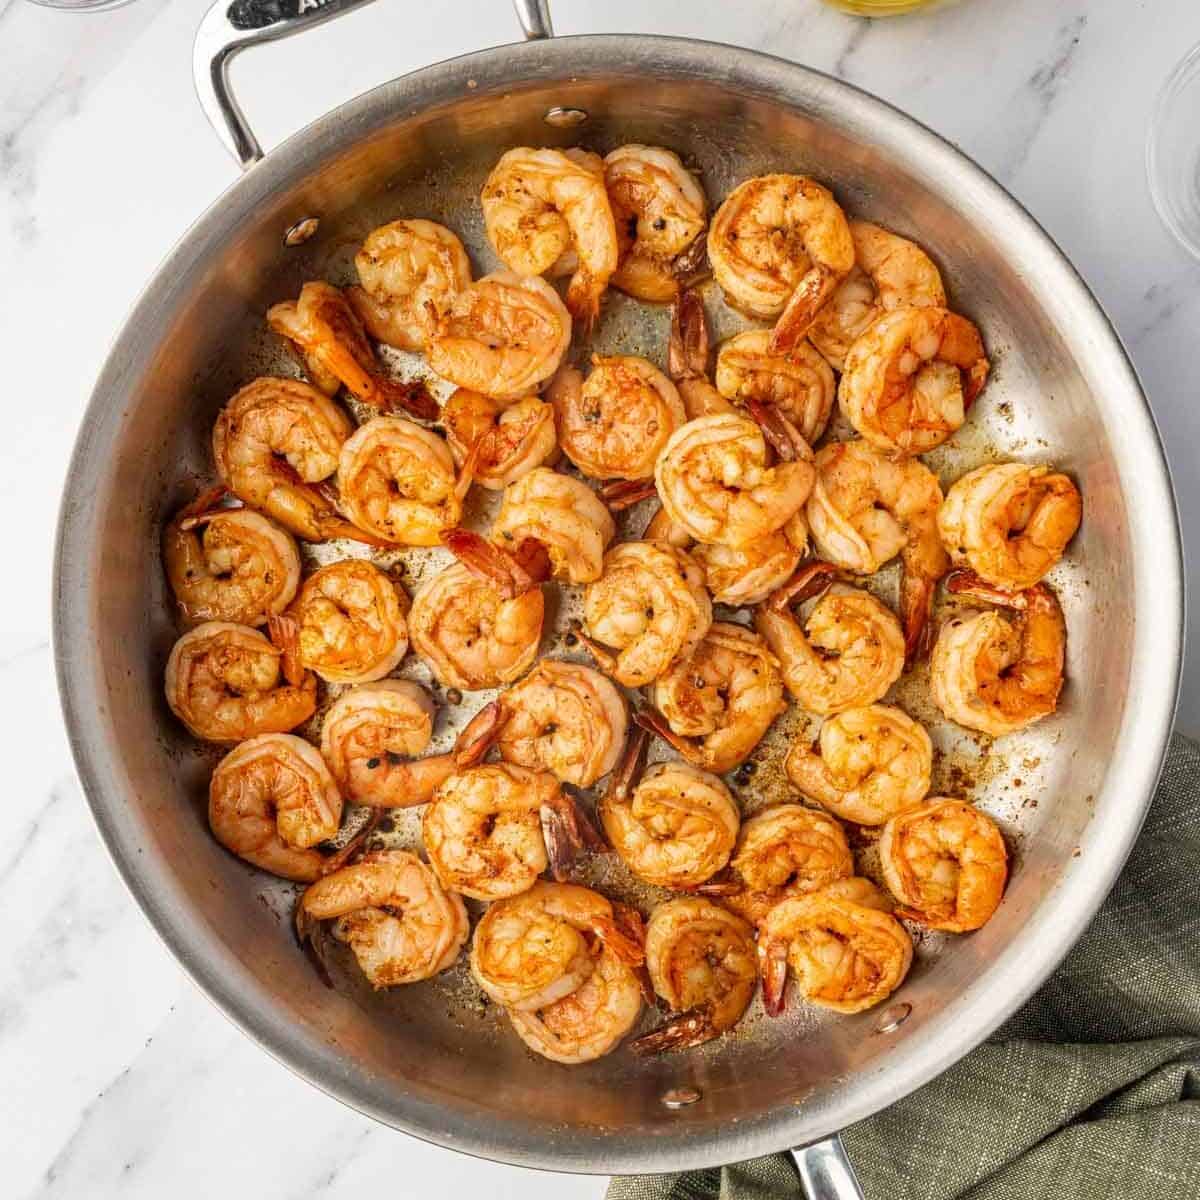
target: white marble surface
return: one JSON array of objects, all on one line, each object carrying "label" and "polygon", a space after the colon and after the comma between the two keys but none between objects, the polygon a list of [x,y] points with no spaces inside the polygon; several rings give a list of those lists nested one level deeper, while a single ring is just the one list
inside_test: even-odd
[{"label": "white marble surface", "polygon": [[[207,0],[141,0],[108,15],[69,15],[0,0],[0,325],[5,391],[0,507],[12,574],[0,594],[0,689],[8,782],[0,831],[0,896],[11,937],[0,964],[0,1146],[7,1196],[130,1197],[233,1195],[357,1197],[373,1193],[575,1198],[601,1196],[603,1180],[543,1175],[485,1164],[417,1143],[367,1121],[301,1083],[250,1044],[186,980],[127,897],[94,834],[69,759],[55,697],[47,632],[54,511],[75,427],[108,342],[140,287],[172,242],[236,174],[198,112],[189,77],[191,35]],[[1143,168],[1145,129],[1153,98],[1172,64],[1200,37],[1200,8],[1191,0],[977,0],[928,16],[873,24],[837,14],[810,0],[693,0],[687,5],[641,0],[555,0],[559,32],[644,31],[684,34],[766,49],[839,74],[910,111],[981,161],[1032,210],[1078,265],[1116,322],[1142,374],[1170,454],[1193,555],[1200,553],[1200,418],[1193,360],[1200,309],[1200,268],[1169,239],[1152,209]],[[235,67],[236,82],[258,133],[268,147],[351,94],[429,61],[514,38],[515,26],[505,0],[384,1],[306,37],[258,51]],[[1200,732],[1200,645],[1193,641],[1180,715],[1181,727]]]}]

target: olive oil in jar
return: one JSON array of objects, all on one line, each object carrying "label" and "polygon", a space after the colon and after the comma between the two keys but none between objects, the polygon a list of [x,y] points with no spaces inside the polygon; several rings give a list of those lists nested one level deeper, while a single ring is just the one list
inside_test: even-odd
[{"label": "olive oil in jar", "polygon": [[853,15],[872,17],[880,17],[896,15],[942,6],[948,0],[824,0],[831,6]]}]

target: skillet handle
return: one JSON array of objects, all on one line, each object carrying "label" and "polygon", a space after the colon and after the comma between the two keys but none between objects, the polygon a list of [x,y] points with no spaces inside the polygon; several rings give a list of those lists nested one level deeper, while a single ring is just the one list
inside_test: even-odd
[{"label": "skillet handle", "polygon": [[[296,34],[361,7],[373,0],[215,0],[202,19],[193,44],[193,79],[201,107],[218,137],[245,171],[263,157],[263,152],[233,92],[229,77],[229,64],[242,49]],[[553,33],[547,0],[512,0],[526,40],[552,37]]]},{"label": "skillet handle", "polygon": [[790,1151],[798,1171],[806,1200],[864,1200],[864,1196],[840,1137],[835,1133],[829,1138],[806,1146],[795,1148]]}]

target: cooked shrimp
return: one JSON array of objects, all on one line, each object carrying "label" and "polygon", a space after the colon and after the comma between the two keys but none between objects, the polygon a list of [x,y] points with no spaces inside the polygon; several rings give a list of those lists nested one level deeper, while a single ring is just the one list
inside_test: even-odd
[{"label": "cooked shrimp", "polygon": [[538,585],[549,565],[543,557],[534,563],[525,547],[540,551],[538,543],[526,541],[512,554],[467,531],[456,530],[447,535],[447,543],[462,560],[423,583],[414,598],[409,623],[412,645],[443,686],[471,690],[495,687],[522,677],[536,659],[544,618],[544,598]]},{"label": "cooked shrimp", "polygon": [[557,878],[577,848],[595,843],[595,834],[573,800],[562,792],[556,779],[547,772],[534,771],[506,762],[469,767],[452,775],[437,788],[422,817],[422,838],[430,862],[444,886],[480,900],[494,900],[526,892],[549,864]]},{"label": "cooked shrimp", "polygon": [[[864,590],[829,583],[836,573],[830,564],[817,561],[804,564],[788,584],[773,594],[755,613],[755,626],[782,665],[783,679],[794,698],[808,711],[825,716],[873,703],[886,693],[904,669],[905,644],[898,619],[886,605]],[[802,624],[792,612],[792,605],[823,592]]]},{"label": "cooked shrimp", "polygon": [[857,1013],[880,1003],[902,983],[912,962],[912,942],[907,932],[886,909],[888,901],[868,880],[858,878],[839,882],[806,896],[786,899],[770,911],[759,930],[758,950],[765,1008],[773,1016],[784,1010],[787,972],[790,967],[800,993],[810,1003],[842,1013]]},{"label": "cooked shrimp", "polygon": [[874,704],[843,711],[823,723],[817,742],[797,741],[786,759],[786,775],[799,790],[843,820],[874,827],[919,804],[929,790],[932,765],[932,743],[926,729],[896,707]]},{"label": "cooked shrimp", "polygon": [[717,777],[685,762],[659,762],[642,772],[648,737],[644,730],[635,730],[598,810],[608,841],[635,876],[650,884],[679,889],[700,885],[725,867],[733,850],[740,822],[739,810],[726,785]]},{"label": "cooked shrimp", "polygon": [[663,148],[632,144],[614,150],[604,158],[605,184],[614,218],[619,248],[619,266],[610,279],[610,285],[646,302],[670,302],[678,292],[677,261],[692,247],[703,232],[707,218],[707,199],[698,181],[674,152]]},{"label": "cooked shrimp", "polygon": [[671,436],[654,470],[657,492],[670,520],[700,542],[742,547],[764,538],[782,528],[803,506],[813,485],[814,465],[801,459],[767,467],[767,445],[762,431],[753,420],[731,413],[704,416],[684,424]]},{"label": "cooked shrimp", "polygon": [[555,1002],[574,991],[591,975],[597,964],[589,937],[607,946],[628,965],[638,965],[644,957],[643,947],[621,927],[618,913],[605,897],[587,888],[572,884],[538,881],[528,892],[492,903],[476,926],[471,949],[471,973],[488,997],[512,1010],[532,1011]]},{"label": "cooked shrimp", "polygon": [[330,857],[315,848],[338,833],[343,803],[334,781],[318,751],[300,737],[282,733],[267,733],[244,741],[226,755],[213,772],[209,792],[209,823],[215,837],[228,850],[263,870],[298,882],[313,882],[330,866]]},{"label": "cooked shrimp", "polygon": [[717,390],[708,378],[709,334],[703,302],[697,291],[689,288],[680,292],[671,306],[671,326],[668,345],[668,374],[675,383],[689,421],[703,416],[737,411]]},{"label": "cooked shrimp", "polygon": [[948,570],[949,561],[938,534],[936,517],[943,498],[937,477],[921,463],[911,459],[892,459],[861,439],[824,446],[816,455],[816,479],[806,510],[810,533],[820,555],[835,565],[861,575],[873,574],[898,553],[902,562],[901,607],[907,654],[910,658],[921,649],[937,582]]},{"label": "cooked shrimp", "polygon": [[310,940],[317,949],[322,922],[332,922],[333,937],[349,946],[367,978],[375,989],[412,983],[431,978],[454,964],[467,938],[470,926],[464,904],[456,893],[444,891],[433,871],[412,852],[401,850],[370,851],[350,865],[335,870],[310,885],[301,897],[296,914],[296,929],[302,943]]},{"label": "cooked shrimp", "polygon": [[711,1040],[735,1025],[750,1004],[758,979],[753,930],[746,921],[707,899],[674,898],[655,907],[646,929],[646,962],[655,991],[677,1015],[655,1030],[637,1039],[630,1047],[639,1054],[691,1047]]},{"label": "cooked shrimp", "polygon": [[434,419],[439,409],[422,382],[402,383],[383,374],[357,316],[340,290],[323,281],[304,283],[298,301],[275,304],[267,311],[267,322],[271,329],[294,344],[314,385],[327,395],[334,395],[342,384],[359,400],[383,411],[402,408],[423,419]]},{"label": "cooked shrimp", "polygon": [[755,330],[741,333],[723,343],[718,352],[715,371],[715,385],[723,397],[743,405],[752,400],[775,407],[785,414],[807,442],[813,443],[823,434],[828,423],[836,394],[836,384],[831,367],[809,342],[801,340],[784,355],[771,352],[769,331]]},{"label": "cooked shrimp", "polygon": [[165,671],[165,694],[172,711],[196,737],[212,742],[233,743],[261,734],[288,731],[311,717],[316,707],[316,680],[297,665],[295,625],[286,618],[271,618],[272,642],[251,627],[220,621],[205,622],[186,633],[174,644]]},{"label": "cooked shrimp", "polygon": [[593,356],[591,373],[586,377],[574,367],[562,367],[545,393],[554,406],[559,446],[582,473],[597,479],[648,479],[653,475],[655,463],[671,435],[687,418],[674,384],[647,360],[633,356]]},{"label": "cooked shrimp", "polygon": [[498,255],[519,276],[538,276],[550,271],[565,254],[573,251],[575,268],[567,291],[567,305],[573,315],[590,323],[598,314],[600,298],[618,264],[617,232],[605,184],[603,163],[598,156],[579,150],[533,149],[521,147],[506,151],[490,174],[480,195],[487,234]]},{"label": "cooked shrimp", "polygon": [[628,723],[626,702],[620,690],[601,673],[581,664],[542,659],[527,676],[501,696],[500,704],[506,715],[496,744],[503,759],[529,768],[548,771],[565,783],[588,788],[611,770],[622,753]]},{"label": "cooked shrimp", "polygon": [[930,662],[930,686],[935,703],[951,721],[996,737],[1019,730],[1054,712],[1063,683],[1066,629],[1061,608],[1052,591],[1042,583],[1016,594],[993,588],[968,571],[952,573],[946,584],[950,591],[1016,611],[1013,620],[994,610],[951,619],[941,627]]},{"label": "cooked shrimp", "polygon": [[481,278],[458,293],[449,309],[433,328],[427,350],[429,365],[438,375],[459,386],[503,400],[518,399],[533,393],[556,372],[571,340],[571,317],[555,290],[543,278],[524,278],[507,270]]},{"label": "cooked shrimp", "polygon": [[854,246],[845,214],[827,189],[804,176],[773,174],[744,181],[726,198],[713,218],[708,237],[708,253],[715,277],[731,305],[760,318],[779,318],[771,339],[772,352],[787,353],[804,337],[819,311],[854,265]]},{"label": "cooked shrimp", "polygon": [[587,645],[603,669],[627,687],[639,687],[654,681],[678,660],[689,657],[712,623],[712,610],[701,567],[688,554],[665,543],[624,542],[606,553],[601,578],[585,588],[583,606]]},{"label": "cooked shrimp", "polygon": [[789,580],[806,552],[808,537],[807,525],[802,511],[795,514],[781,529],[745,546],[739,547],[698,543],[692,547],[691,553],[704,569],[706,584],[714,601],[734,607],[757,605]]},{"label": "cooked shrimp", "polygon": [[548,468],[536,468],[505,489],[490,535],[501,545],[514,549],[527,539],[538,541],[548,552],[554,578],[573,584],[591,583],[602,575],[604,549],[616,534],[613,518],[604,504],[588,486],[578,479],[558,473]]},{"label": "cooked shrimp", "polygon": [[1048,467],[1006,463],[984,466],[968,473],[951,486],[938,513],[938,529],[945,545],[955,563],[968,566],[985,581],[1006,590],[1019,590],[1035,586],[1060,558],[1081,522],[1082,502],[1078,489],[1066,475],[1051,472]]},{"label": "cooked shrimp", "polygon": [[321,732],[321,753],[345,798],[375,807],[407,807],[426,803],[435,789],[456,769],[453,753],[418,758],[431,741],[436,706],[420,685],[408,681],[384,680],[357,686],[343,693],[326,711]]},{"label": "cooked shrimp", "polygon": [[758,635],[743,626],[718,621],[712,625],[689,658],[681,659],[654,683],[650,697],[658,712],[644,714],[656,732],[667,740],[690,764],[721,775],[748,758],[773,722],[786,708],[779,662]]},{"label": "cooked shrimp", "polygon": [[514,401],[501,401],[459,387],[443,406],[441,420],[454,461],[461,468],[474,451],[474,482],[490,490],[499,490],[516,481],[536,467],[552,463],[559,457],[553,406],[540,398],[533,396]]},{"label": "cooked shrimp", "polygon": [[425,350],[433,324],[448,310],[456,295],[471,283],[470,262],[459,238],[445,226],[425,219],[409,219],[390,222],[368,233],[354,260],[361,286],[346,288],[346,298],[368,332],[379,341],[414,353]]},{"label": "cooked shrimp", "polygon": [[219,414],[212,437],[215,465],[222,482],[245,503],[263,511],[297,536],[313,542],[341,536],[371,543],[374,539],[337,514],[332,502],[313,485],[327,479],[337,468],[340,449],[354,428],[343,412],[323,393],[301,381],[262,376],[237,392]]},{"label": "cooked shrimp", "polygon": [[294,540],[287,532],[262,515],[246,508],[220,506],[226,489],[220,486],[204,491],[174,516],[163,532],[163,556],[167,577],[183,617],[192,623],[217,620],[252,626],[265,624],[270,616],[281,614],[292,600],[300,583],[300,559]]},{"label": "cooked shrimp", "polygon": [[370,562],[348,558],[320,568],[305,580],[293,609],[299,624],[299,650],[301,663],[329,682],[368,683],[383,678],[403,659],[409,643],[404,611],[408,599],[391,578]]},{"label": "cooked shrimp", "polygon": [[884,827],[879,845],[881,865],[885,882],[902,906],[897,914],[935,929],[959,933],[978,929],[989,920],[1000,903],[1007,877],[1007,850],[1001,833],[991,818],[969,804],[953,798],[933,797],[920,807],[893,817]]},{"label": "cooked shrimp", "polygon": [[895,454],[921,454],[936,448],[962,426],[966,410],[984,387],[990,366],[979,332],[969,320],[940,307],[898,309],[883,314],[857,339],[846,356],[838,397],[843,413],[861,436],[880,449]]},{"label": "cooked shrimp", "polygon": [[640,980],[631,967],[602,943],[593,970],[581,985],[564,997],[534,1011],[507,1010],[513,1029],[529,1048],[552,1061],[569,1064],[591,1061],[610,1052],[633,1027],[641,1015],[643,996]]},{"label": "cooked shrimp", "polygon": [[918,245],[883,228],[865,221],[851,220],[849,224],[855,250],[855,265],[818,315],[809,332],[810,340],[831,364],[840,371],[851,346],[881,314],[903,307],[945,307],[946,297],[940,274],[935,264]]},{"label": "cooked shrimp", "polygon": [[338,469],[339,491],[343,509],[356,525],[389,545],[426,546],[439,545],[442,533],[460,523],[463,501],[472,480],[473,459],[469,459],[460,475],[456,473],[454,460],[445,441],[430,430],[406,420],[380,416],[363,424],[342,446]]},{"label": "cooked shrimp", "polygon": [[805,894],[853,874],[854,861],[841,825],[827,814],[795,803],[770,806],[743,822],[731,864],[731,887],[716,886],[713,893],[722,895],[727,905],[756,925],[774,905],[786,898]]}]

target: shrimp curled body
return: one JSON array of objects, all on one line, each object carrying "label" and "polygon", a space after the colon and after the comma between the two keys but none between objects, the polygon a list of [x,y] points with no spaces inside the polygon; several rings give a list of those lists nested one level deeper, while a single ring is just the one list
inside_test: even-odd
[{"label": "shrimp curled body", "polygon": [[430,367],[440,376],[461,387],[503,400],[514,400],[532,394],[556,372],[571,340],[571,318],[554,288],[540,278],[523,278],[509,270],[488,275],[463,288],[430,334],[427,354]]},{"label": "shrimp curled body", "polygon": [[838,287],[828,304],[821,310],[807,336],[833,367],[842,371],[850,348],[881,314],[903,307],[945,307],[946,297],[939,270],[927,254],[916,244],[881,227],[864,221],[851,220],[849,224],[855,250],[855,265]]},{"label": "shrimp curled body", "polygon": [[470,263],[462,243],[452,231],[441,225],[421,218],[393,221],[368,233],[354,260],[361,286],[348,288],[346,298],[369,333],[378,340],[413,353],[425,350],[432,324],[448,310],[455,296],[471,283]]},{"label": "shrimp curled body", "polygon": [[773,1016],[783,1010],[787,971],[789,966],[802,997],[811,1003],[843,1013],[859,1012],[879,1004],[901,984],[912,962],[912,942],[907,932],[887,910],[887,899],[866,879],[846,879],[806,896],[784,900],[769,913],[762,925],[758,946],[765,1005]]},{"label": "shrimp curled body", "polygon": [[447,754],[418,759],[431,740],[436,709],[427,692],[415,683],[398,680],[386,680],[360,685],[343,693],[326,712],[322,726],[321,752],[345,798],[377,807],[406,807],[426,803],[436,788],[454,771],[453,755]]},{"label": "shrimp curled body", "polygon": [[413,983],[433,977],[455,963],[469,933],[469,921],[460,896],[444,890],[432,870],[413,853],[402,850],[374,851],[312,883],[301,898],[296,924],[302,938],[312,935],[314,924],[331,921],[333,937],[349,946],[367,978],[376,989]]},{"label": "shrimp curled body", "polygon": [[831,585],[816,601],[803,624],[792,612],[791,604],[806,597],[813,585],[819,585],[830,576],[829,564],[814,562],[802,566],[794,578],[756,611],[755,626],[781,664],[784,681],[794,698],[808,711],[826,716],[878,701],[898,678],[904,666],[905,646],[899,622],[892,611],[869,592],[839,584]]},{"label": "shrimp curled body", "polygon": [[284,652],[254,628],[217,621],[201,624],[182,636],[171,650],[165,673],[166,696],[171,709],[196,737],[216,743],[233,743],[261,734],[286,732],[307,720],[316,710],[316,682],[311,675],[303,674],[294,680],[283,677]]},{"label": "shrimp curled body", "polygon": [[253,626],[261,625],[285,610],[299,587],[301,570],[298,550],[290,534],[261,514],[248,509],[212,507],[223,490],[219,488],[204,494],[177,514],[164,530],[163,554],[167,577],[183,616],[191,622],[218,620]]},{"label": "shrimp curled body", "polygon": [[767,446],[762,432],[755,422],[734,413],[720,413],[691,420],[673,433],[655,467],[655,480],[659,498],[670,519],[697,541],[740,548],[780,530],[802,508],[814,484],[813,465],[803,459],[767,466]]},{"label": "shrimp curled body", "polygon": [[796,742],[786,760],[786,774],[796,787],[841,819],[869,826],[878,826],[890,818],[919,804],[929,790],[932,765],[932,742],[924,728],[897,708],[876,704],[844,711],[823,723],[817,743]]},{"label": "shrimp curled body", "polygon": [[653,909],[646,931],[646,963],[655,991],[678,1016],[633,1043],[636,1053],[650,1053],[702,1044],[734,1026],[748,1007],[758,981],[752,926],[746,921],[709,900],[697,896],[671,899]]},{"label": "shrimp curled body", "polygon": [[690,555],[665,543],[625,542],[606,553],[601,579],[588,585],[584,595],[584,623],[590,639],[616,649],[616,654],[589,643],[603,667],[621,683],[632,688],[646,685],[666,672],[675,661],[689,657],[711,625],[712,611],[701,568]]},{"label": "shrimp curled body", "polygon": [[745,627],[723,622],[715,622],[690,657],[679,661],[654,683],[650,698],[668,725],[671,743],[692,765],[720,774],[732,769],[750,755],[777,716],[785,709],[780,664],[761,638]]},{"label": "shrimp curled body", "polygon": [[987,583],[1014,592],[1036,585],[1059,559],[1081,523],[1082,503],[1078,489],[1066,475],[1051,472],[1049,468],[1016,463],[990,464],[968,473],[951,486],[938,513],[938,528],[955,564],[968,566]]},{"label": "shrimp curled body", "polygon": [[885,883],[902,905],[899,914],[933,928],[960,933],[978,929],[990,919],[1001,899],[1007,876],[1007,852],[1004,840],[992,819],[974,807],[954,798],[932,797],[921,807],[896,815],[884,826],[880,842],[880,857]]},{"label": "shrimp curled body", "polygon": [[305,581],[293,608],[299,624],[299,649],[301,662],[329,682],[354,683],[371,682],[388,675],[407,653],[408,635],[404,612],[408,599],[388,575],[366,560],[344,559],[318,569]]},{"label": "shrimp curled body", "polygon": [[765,808],[743,823],[731,864],[733,878],[740,886],[740,890],[726,897],[727,905],[757,925],[778,902],[791,897],[800,896],[853,874],[854,861],[843,830],[837,821],[826,814],[798,804],[782,804]]},{"label": "shrimp curled body", "polygon": [[786,353],[804,337],[819,311],[854,264],[854,247],[846,217],[829,191],[806,176],[772,174],[744,181],[728,196],[714,216],[708,238],[708,253],[716,280],[734,306],[761,318],[779,318],[772,339],[772,350]]},{"label": "shrimp curled body", "polygon": [[930,661],[930,684],[935,703],[951,721],[994,737],[1015,732],[1054,712],[1063,684],[1066,632],[1062,610],[1054,594],[1043,583],[1023,592],[1009,593],[991,587],[968,572],[957,572],[948,579],[949,590],[1015,611],[1013,620],[995,609],[946,621],[939,633]]},{"label": "shrimp curled body", "polygon": [[500,703],[507,716],[496,743],[503,760],[532,769],[548,771],[562,781],[578,787],[589,787],[611,770],[619,758],[627,730],[627,707],[623,695],[605,675],[584,665],[543,658],[531,672],[504,694]]},{"label": "shrimp curled body", "polygon": [[737,805],[720,779],[685,762],[662,762],[649,768],[630,796],[608,794],[600,804],[600,818],[610,842],[635,875],[646,882],[663,887],[680,889],[702,883],[726,866],[734,847],[740,821]]},{"label": "shrimp curled body", "polygon": [[880,316],[852,346],[847,354],[838,394],[842,411],[860,435],[883,451],[895,454],[923,454],[939,446],[963,424],[966,410],[983,388],[990,367],[979,332],[969,320],[943,308],[899,308]]},{"label": "shrimp curled body", "polygon": [[603,164],[597,156],[575,150],[521,148],[507,151],[492,170],[482,190],[481,198],[486,232],[499,257],[520,276],[538,276],[550,271],[571,251],[575,269],[566,295],[571,314],[589,321],[597,315],[600,298],[618,264],[617,232],[605,185]]},{"label": "shrimp curled body", "polygon": [[262,869],[291,880],[310,883],[323,873],[328,857],[315,847],[337,834],[344,804],[333,779],[318,751],[305,740],[289,734],[265,734],[240,743],[217,766],[210,781],[208,814],[211,829],[218,841],[230,851]]}]

